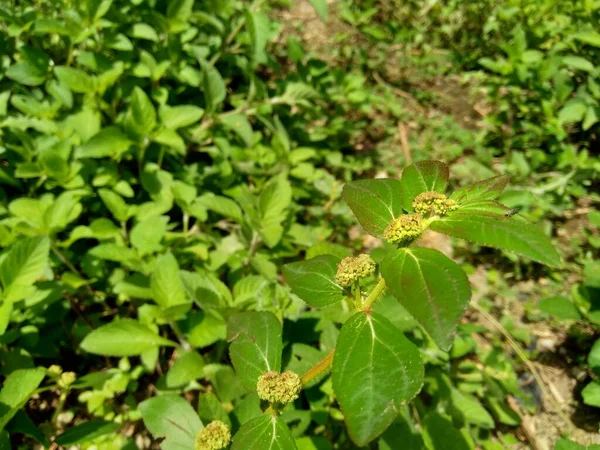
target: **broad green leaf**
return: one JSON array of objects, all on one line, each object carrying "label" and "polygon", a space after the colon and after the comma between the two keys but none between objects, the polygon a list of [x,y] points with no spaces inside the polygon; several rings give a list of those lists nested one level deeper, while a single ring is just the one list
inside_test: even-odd
[{"label": "broad green leaf", "polygon": [[137,132],[142,135],[148,135],[153,130],[156,125],[156,111],[150,100],[144,91],[140,88],[136,86],[133,91],[131,98],[130,110],[132,119]]},{"label": "broad green leaf", "polygon": [[391,293],[395,296],[411,315],[423,326],[440,348],[447,352],[451,347],[458,324],[470,300],[471,294],[470,284],[464,271],[454,262],[436,250],[424,248],[401,248],[387,257],[381,264],[381,272]]},{"label": "broad green leaf", "polygon": [[208,112],[214,113],[218,107],[222,104],[226,97],[226,85],[218,70],[214,67],[207,63],[202,63],[202,82],[205,99],[206,108]]},{"label": "broad green leaf", "polygon": [[423,385],[423,364],[419,351],[388,319],[377,313],[359,312],[350,318],[343,326],[338,338],[333,366],[333,389],[344,413],[350,436],[357,445],[362,446],[373,440],[382,433],[396,418],[402,405],[414,398]]},{"label": "broad green leaf", "polygon": [[328,11],[327,0],[309,0],[310,3],[323,21],[327,23],[328,15]]},{"label": "broad green leaf", "polygon": [[179,105],[174,107],[164,106],[159,110],[160,119],[163,126],[169,129],[177,129],[189,126],[198,122],[202,117],[205,111],[201,108],[193,105]]},{"label": "broad green leaf", "polygon": [[265,413],[264,414],[244,424],[233,438],[231,450],[297,450],[295,441],[286,423],[280,417]]},{"label": "broad green leaf", "polygon": [[[22,408],[14,416],[7,425],[4,431],[7,431],[11,434],[19,433],[34,439],[44,446],[44,448],[50,448],[51,444],[48,438],[32,420],[26,412]],[[0,450],[3,450],[2,444],[0,442]],[[6,450],[11,450],[7,448]]]},{"label": "broad green leaf", "polygon": [[593,31],[586,31],[578,33],[574,36],[575,39],[593,46],[600,48],[600,33]]},{"label": "broad green leaf", "polygon": [[484,180],[461,188],[453,192],[450,198],[457,201],[460,204],[471,203],[469,202],[488,200],[493,200],[500,196],[508,184],[510,177],[505,175],[501,175]]},{"label": "broad green leaf", "polygon": [[594,344],[591,349],[587,360],[589,365],[591,369],[600,374],[600,338]]},{"label": "broad green leaf", "polygon": [[183,139],[175,130],[167,129],[162,129],[151,136],[152,141],[162,144],[174,149],[181,154],[185,154],[185,143]]},{"label": "broad green leaf", "polygon": [[0,263],[0,281],[2,285],[4,300],[6,302],[14,302],[22,299],[24,293],[23,289],[33,284],[40,276],[48,264],[48,260],[50,248],[50,240],[46,237],[40,236],[38,237],[24,239],[14,244]]},{"label": "broad green leaf", "polygon": [[25,61],[16,63],[9,67],[6,71],[6,76],[10,79],[20,84],[27,86],[37,86],[43,84],[47,75],[46,71],[41,70],[31,63]]},{"label": "broad green leaf", "polygon": [[600,381],[592,381],[581,391],[582,399],[583,397],[583,402],[587,405],[596,407],[600,407]]},{"label": "broad green leaf", "polygon": [[472,450],[469,444],[458,429],[456,429],[450,419],[440,414],[431,412],[427,415],[423,421],[423,437],[428,449],[433,450]]},{"label": "broad green leaf", "polygon": [[178,357],[166,376],[166,384],[168,388],[176,388],[185,386],[192,381],[202,377],[203,375],[204,360],[200,354],[194,351],[189,351]]},{"label": "broad green leaf", "polygon": [[295,294],[311,306],[316,307],[324,307],[332,305],[341,301],[344,297],[344,288],[335,282],[335,276],[340,259],[331,255],[320,255],[308,260],[286,264],[283,269],[284,276],[287,283]]},{"label": "broad green leaf", "polygon": [[231,422],[227,413],[217,396],[213,392],[209,391],[200,395],[198,399],[198,412],[200,419],[204,422],[209,423],[215,420],[219,420],[231,427]]},{"label": "broad green leaf", "polygon": [[86,336],[80,344],[81,348],[87,352],[95,354],[120,357],[127,356],[137,356],[152,348],[160,346],[176,346],[177,344],[158,335],[144,325],[137,321],[132,319],[121,319],[102,326],[94,330]]},{"label": "broad green leaf", "polygon": [[154,28],[148,24],[144,23],[135,23],[132,27],[129,33],[129,36],[139,39],[147,40],[155,42],[159,41],[159,37],[158,34]]},{"label": "broad green leaf", "polygon": [[[461,205],[458,209],[449,213],[451,216],[459,216],[466,215],[464,216],[475,215],[491,217],[498,219],[504,219],[511,210],[498,202],[493,200],[485,200],[481,201],[476,201]],[[512,220],[518,220],[521,216],[517,216]]]},{"label": "broad green leaf", "polygon": [[578,443],[565,439],[559,439],[556,443],[554,450],[600,450],[600,445],[594,444],[587,446],[578,444]]},{"label": "broad green leaf", "polygon": [[563,57],[563,63],[569,67],[573,69],[580,70],[592,73],[595,69],[595,66],[588,60],[580,56],[570,55],[572,56],[567,56]]},{"label": "broad green leaf", "polygon": [[70,67],[62,66],[58,66],[53,69],[59,81],[60,81],[68,86],[70,90],[76,93],[90,93],[95,91],[95,83],[93,78],[82,70]]},{"label": "broad green leaf", "polygon": [[217,277],[213,274],[208,272],[204,273],[200,273],[184,271],[180,271],[180,275],[187,295],[203,309],[217,308],[215,309],[225,308],[233,303],[232,297],[228,287]]},{"label": "broad green leaf", "polygon": [[584,116],[587,110],[587,106],[584,101],[578,99],[574,99],[568,102],[559,112],[558,117],[559,122],[565,124],[581,122],[584,118]]},{"label": "broad green leaf", "polygon": [[108,434],[113,433],[119,429],[120,425],[117,423],[99,419],[94,419],[79,424],[71,428],[69,428],[56,438],[55,443],[62,446],[70,446],[83,444],[91,441],[101,436]]},{"label": "broad green leaf", "polygon": [[192,13],[194,2],[194,0],[170,0],[167,7],[167,17],[169,24],[169,31],[172,33],[177,33],[187,28],[187,23]]},{"label": "broad green leaf", "polygon": [[462,392],[451,386],[451,394],[450,398],[452,406],[452,415],[460,418],[461,423],[474,425],[480,428],[489,430],[494,429],[495,424],[493,419],[486,409],[484,408],[476,397]]},{"label": "broad green leaf", "polygon": [[161,443],[161,450],[183,450],[194,449],[195,438],[202,429],[203,425],[197,414],[189,403],[179,396],[169,394],[155,397],[145,400],[139,404],[139,410],[145,425],[155,439],[165,438]]},{"label": "broad green leaf", "polygon": [[269,17],[263,13],[248,10],[247,9],[245,16],[251,38],[251,56],[255,65],[267,63],[267,56],[265,52],[265,48],[268,40],[270,21]]},{"label": "broad green leaf", "polygon": [[246,147],[251,148],[253,145],[254,140],[253,131],[250,123],[246,115],[242,114],[232,114],[223,116],[220,120],[224,127],[230,130],[238,135],[242,140],[246,146]]},{"label": "broad green leaf", "polygon": [[202,206],[211,211],[213,211],[219,214],[232,219],[239,223],[242,222],[243,218],[241,209],[235,201],[227,197],[216,195],[212,192],[208,192],[195,199],[194,203]]},{"label": "broad green leaf", "polygon": [[445,193],[449,179],[449,169],[447,165],[439,161],[431,160],[419,162],[409,166],[404,169],[400,180],[401,185],[400,187],[402,207],[407,211],[413,212],[412,202],[420,193],[424,192],[433,191],[441,193]]},{"label": "broad green leaf", "polygon": [[362,180],[346,183],[343,188],[342,195],[344,200],[351,209],[365,231],[378,237],[382,237],[385,229],[393,219],[402,214],[402,200],[401,185],[400,181],[392,179],[375,179],[373,180]]},{"label": "broad green leaf", "polygon": [[46,370],[42,368],[35,368],[33,369],[19,369],[14,371],[5,379],[0,392],[0,430],[3,430],[6,425],[13,417],[27,402],[34,393],[43,380],[46,374]]},{"label": "broad green leaf", "polygon": [[421,435],[409,421],[402,413],[391,426],[386,429],[386,430],[378,441],[378,450],[398,450],[398,446],[400,442],[402,450],[424,450],[424,444]]},{"label": "broad green leaf", "polygon": [[76,158],[98,158],[111,157],[118,158],[129,149],[132,142],[117,126],[110,126],[103,129],[84,144],[77,148],[75,152]]},{"label": "broad green leaf", "polygon": [[179,274],[179,265],[172,253],[166,253],[157,259],[154,270],[151,277],[151,288],[155,302],[164,308],[168,308],[174,306],[188,303],[188,298],[185,291],[184,286]]},{"label": "broad green leaf", "polygon": [[495,247],[511,251],[544,264],[555,267],[561,267],[560,256],[541,228],[537,226],[512,217],[501,219],[476,214],[472,215],[455,215],[451,213],[442,219],[433,222],[430,227],[434,231],[475,242],[485,246]]},{"label": "broad green leaf", "polygon": [[105,205],[117,221],[124,222],[128,220],[129,214],[129,209],[122,197],[113,191],[109,189],[102,188],[97,191]]},{"label": "broad green leaf", "polygon": [[600,260],[596,260],[592,261],[589,261],[584,264],[583,277],[584,284],[589,287],[600,288]]},{"label": "broad green leaf", "polygon": [[228,332],[228,339],[231,343],[229,352],[232,363],[243,385],[250,391],[256,391],[256,385],[259,377],[269,371],[279,371],[281,367],[282,339],[282,325],[274,314],[270,312],[242,312],[230,317],[227,324]]},{"label": "broad green leaf", "polygon": [[292,192],[290,183],[284,173],[273,178],[266,184],[261,193],[259,199],[259,208],[261,215],[259,232],[262,238],[268,247],[272,248],[280,242],[284,230],[282,223],[287,216],[287,212],[292,200]]},{"label": "broad green leaf", "polygon": [[167,216],[154,216],[146,219],[136,224],[132,230],[130,236],[131,242],[137,249],[141,255],[150,254],[154,252],[159,251],[162,247],[160,243],[166,232],[169,219]]},{"label": "broad green leaf", "polygon": [[581,315],[573,303],[568,298],[561,296],[556,296],[554,297],[542,299],[538,304],[538,309],[543,313],[551,316],[557,319],[564,320],[580,320]]}]

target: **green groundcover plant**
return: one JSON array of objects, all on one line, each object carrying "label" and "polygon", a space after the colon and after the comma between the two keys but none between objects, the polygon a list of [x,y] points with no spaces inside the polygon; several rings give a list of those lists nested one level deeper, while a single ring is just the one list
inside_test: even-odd
[{"label": "green groundcover plant", "polygon": [[[557,266],[561,264],[559,256],[542,230],[521,218],[495,200],[507,185],[508,177],[498,176],[457,190],[446,196],[449,179],[448,166],[438,161],[424,161],[405,168],[401,179],[373,179],[350,182],[344,186],[343,197],[366,232],[384,240],[388,243],[385,256],[377,261],[367,254],[342,258],[329,254],[321,254],[306,260],[284,265],[283,274],[292,291],[312,308],[325,308],[342,303],[349,314],[339,333],[335,347],[326,357],[302,373],[291,370],[282,371],[282,323],[272,312],[246,311],[231,315],[227,322],[230,359],[244,388],[257,393],[262,411],[242,425],[232,438],[231,449],[297,448],[293,435],[281,415],[285,414],[287,405],[298,400],[303,390],[320,382],[331,372],[333,394],[339,403],[349,434],[356,445],[363,446],[378,438],[394,421],[408,402],[415,398],[424,385],[424,363],[419,347],[408,338],[383,314],[377,311],[377,301],[387,288],[443,351],[450,350],[458,324],[470,300],[471,290],[466,274],[455,262],[436,250],[415,246],[424,232],[429,229],[482,244],[512,251],[547,265]],[[214,420],[205,426],[190,405],[179,396],[158,396],[142,402],[141,412],[147,427],[157,437],[165,437],[161,448],[218,449],[229,445],[230,427],[221,420]],[[441,439],[435,430],[444,428],[444,416],[432,415],[424,418],[424,442]],[[88,336],[82,346],[89,346],[103,331],[102,327]]]}]

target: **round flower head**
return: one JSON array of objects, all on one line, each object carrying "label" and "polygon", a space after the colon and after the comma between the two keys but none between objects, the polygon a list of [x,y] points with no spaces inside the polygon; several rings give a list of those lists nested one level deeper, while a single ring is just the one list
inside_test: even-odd
[{"label": "round flower head", "polygon": [[230,442],[231,434],[229,427],[221,421],[215,420],[210,423],[200,431],[196,437],[195,442],[194,450],[216,450],[226,448]]},{"label": "round flower head", "polygon": [[443,194],[431,191],[432,192],[424,192],[418,195],[413,202],[412,205],[416,212],[420,214],[425,214],[432,213],[436,215],[443,215],[450,211],[455,210],[458,206],[456,201],[449,199]]},{"label": "round flower head", "polygon": [[257,384],[258,397],[271,403],[278,403],[287,404],[297,399],[302,389],[302,383],[298,374],[288,371],[281,373],[273,371],[269,371],[260,377]]},{"label": "round flower head", "polygon": [[58,381],[58,386],[62,388],[66,388],[68,387],[75,382],[76,378],[76,374],[73,372],[63,372],[60,376],[59,380]]},{"label": "round flower head", "polygon": [[384,237],[387,242],[394,244],[401,244],[408,243],[420,236],[422,232],[422,216],[419,214],[404,214],[391,221],[384,231]]},{"label": "round flower head", "polygon": [[371,257],[367,254],[361,254],[356,257],[351,256],[345,258],[338,264],[336,276],[336,282],[343,287],[351,286],[356,280],[373,274],[376,268],[375,263]]}]

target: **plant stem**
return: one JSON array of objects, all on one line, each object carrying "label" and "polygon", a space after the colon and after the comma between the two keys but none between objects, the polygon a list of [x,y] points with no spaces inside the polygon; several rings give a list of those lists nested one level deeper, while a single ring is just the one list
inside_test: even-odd
[{"label": "plant stem", "polygon": [[188,341],[185,338],[179,327],[175,321],[171,321],[170,323],[171,327],[173,330],[179,341],[181,346],[186,352],[191,350],[192,348]]},{"label": "plant stem", "polygon": [[377,284],[370,293],[362,305],[362,311],[370,311],[374,304],[378,299],[381,294],[384,290],[386,286],[386,281],[382,278],[380,278]]},{"label": "plant stem", "polygon": [[184,235],[188,236],[187,235],[189,231],[189,215],[186,213],[184,213],[183,218],[183,229]]},{"label": "plant stem", "polygon": [[333,363],[333,359],[335,352],[334,348],[326,357],[306,372],[301,378],[302,384],[305,386],[311,383],[311,382],[320,378],[330,371]]}]

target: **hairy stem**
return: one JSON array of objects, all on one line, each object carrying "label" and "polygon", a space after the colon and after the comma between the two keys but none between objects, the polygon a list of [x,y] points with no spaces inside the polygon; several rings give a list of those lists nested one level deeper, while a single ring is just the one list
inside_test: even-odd
[{"label": "hairy stem", "polygon": [[382,293],[385,290],[386,284],[385,280],[382,278],[380,278],[377,284],[369,294],[363,303],[361,310],[366,311],[372,310],[371,309]]},{"label": "hairy stem", "polygon": [[326,357],[314,366],[304,374],[301,378],[302,384],[305,386],[309,385],[312,382],[319,379],[330,371],[332,367],[334,354],[336,353],[334,348]]}]

